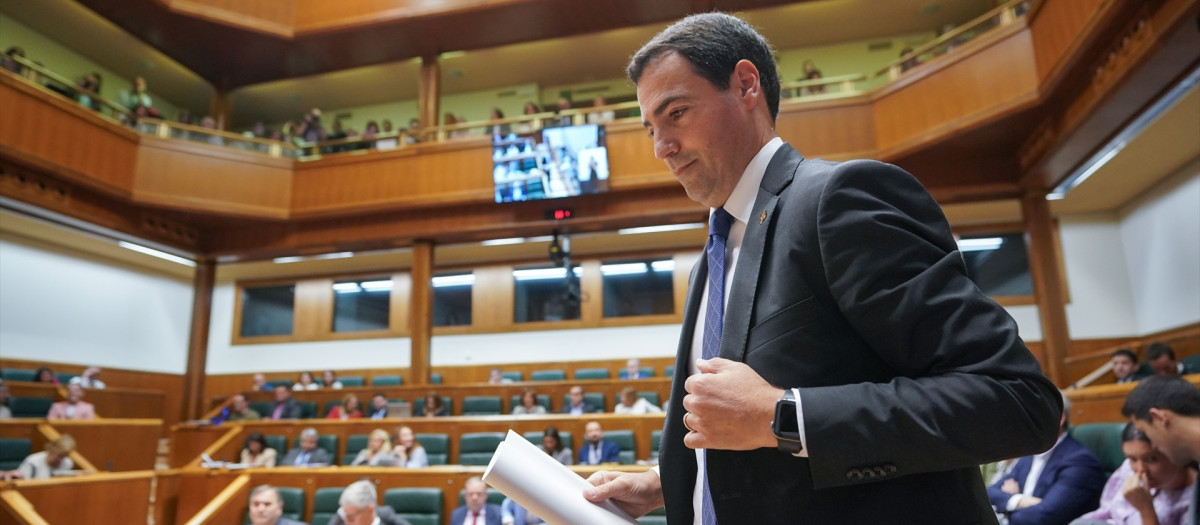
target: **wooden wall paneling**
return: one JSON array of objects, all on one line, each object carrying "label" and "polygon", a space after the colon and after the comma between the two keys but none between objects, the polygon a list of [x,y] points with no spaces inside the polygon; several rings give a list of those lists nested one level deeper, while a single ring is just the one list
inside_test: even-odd
[{"label": "wooden wall paneling", "polygon": [[405,335],[410,334],[410,306],[413,286],[411,274],[407,272],[400,272],[392,275],[393,287],[391,291],[389,311],[389,326],[392,333]]},{"label": "wooden wall paneling", "polygon": [[1081,34],[1086,34],[1089,28],[1104,16],[1106,7],[1114,3],[1106,0],[1077,0],[1064,2],[1041,2],[1041,7],[1029,23],[1031,37],[1034,47],[1034,60],[1039,78],[1045,81],[1062,68],[1064,58],[1074,55],[1085,42],[1079,38]]},{"label": "wooden wall paneling", "polygon": [[288,217],[292,190],[292,160],[272,157],[233,148],[175,139],[164,139],[143,134],[137,153],[136,175],[133,196],[135,202],[222,215],[279,219]]},{"label": "wooden wall paneling", "polygon": [[144,523],[150,512],[151,485],[155,474],[151,471],[122,473],[104,473],[68,478],[55,478],[44,480],[23,480],[12,483],[17,491],[31,503],[36,511],[50,524],[94,522],[100,515],[105,523]]},{"label": "wooden wall paneling", "polygon": [[[1127,395],[1135,387],[1136,383],[1098,385],[1066,391],[1066,396],[1072,403],[1071,423],[1075,425],[1098,422],[1124,422],[1129,420],[1121,415],[1121,408]],[[1200,388],[1200,374],[1194,374],[1183,377]]]},{"label": "wooden wall paneling", "polygon": [[0,507],[19,525],[50,525],[43,517],[39,515],[30,502],[15,489],[0,489]]},{"label": "wooden wall paneling", "polygon": [[481,330],[498,329],[512,325],[514,318],[514,301],[515,285],[512,273],[514,267],[509,265],[498,265],[474,269],[475,281],[472,288],[472,326]]},{"label": "wooden wall paneling", "polygon": [[295,306],[293,335],[298,338],[312,338],[332,333],[333,279],[306,279],[296,282],[295,293]]},{"label": "wooden wall paneling", "polygon": [[7,74],[0,74],[0,119],[0,156],[10,157],[111,195],[128,196],[133,186],[139,136],[133,131],[108,118],[19,77]]},{"label": "wooden wall paneling", "polygon": [[653,141],[640,123],[632,124],[619,124],[606,125],[606,145],[609,157],[610,186],[614,191],[647,186],[669,186],[678,184],[664,162],[655,157]]},{"label": "wooden wall paneling", "polygon": [[[176,501],[176,518],[174,523],[180,525],[187,523],[245,471],[234,471],[199,469],[187,469],[180,472],[178,497]],[[223,525],[234,525],[242,523],[240,515],[235,521],[226,521]],[[241,510],[245,511],[248,507],[248,497],[242,503]]]},{"label": "wooden wall paneling", "polygon": [[173,11],[185,14],[189,16],[276,36],[290,38],[294,35],[293,26],[296,16],[296,1],[263,2],[256,0],[161,0]]},{"label": "wooden wall paneling", "polygon": [[[85,389],[84,400],[95,405],[97,414],[102,418],[119,419],[161,419],[166,412],[165,392],[115,387],[103,389]],[[17,381],[9,381],[11,395],[23,397],[44,397],[60,401],[65,400],[65,389],[48,384]]]},{"label": "wooden wall paneling", "polygon": [[910,82],[896,84],[883,88],[876,97],[874,109],[876,140],[879,157],[885,158],[900,151],[937,140],[959,129],[1036,102],[1038,94],[1037,76],[1032,60],[1032,45],[1027,31],[1020,30],[1020,24],[1012,24],[1013,29],[997,30],[1001,34],[980,43],[973,53],[963,53],[942,64],[926,64],[930,69]]},{"label": "wooden wall paneling", "polygon": [[241,523],[248,507],[249,495],[253,487],[249,473],[242,473],[224,488],[199,511],[187,521],[187,525],[205,525],[209,524],[226,525],[234,525]]},{"label": "wooden wall paneling", "polygon": [[580,311],[582,323],[586,326],[593,327],[600,326],[603,320],[604,297],[603,286],[603,276],[601,272],[601,261],[597,259],[589,259],[578,263],[582,270],[580,281],[580,296],[581,300]]},{"label": "wooden wall paneling", "polygon": [[843,160],[873,157],[876,150],[875,116],[869,100],[866,96],[837,100],[835,105],[827,103],[817,104],[796,103],[783,106],[776,122],[776,130],[781,138],[791,144],[808,158],[820,158],[832,160]]},{"label": "wooden wall paneling", "polygon": [[180,471],[175,469],[163,471],[155,471],[153,511],[154,523],[164,525],[177,523],[178,509],[181,481]]},{"label": "wooden wall paneling", "polygon": [[186,425],[181,424],[171,427],[170,434],[170,449],[168,455],[168,465],[172,468],[179,468],[185,466],[199,457],[202,452],[228,432],[228,427]]},{"label": "wooden wall paneling", "polygon": [[672,258],[675,262],[675,267],[673,277],[673,281],[675,300],[675,310],[676,314],[682,317],[685,309],[690,276],[694,266],[699,262],[700,252],[686,253],[677,254]]},{"label": "wooden wall paneling", "polygon": [[[101,378],[108,386],[107,391],[89,390],[85,391],[85,400],[94,403],[100,416],[113,417],[108,414],[120,414],[120,417],[153,418],[162,419],[165,425],[179,423],[182,412],[183,375],[132,370],[106,367],[102,369]],[[0,358],[0,368],[10,368],[34,370],[42,366],[49,366],[53,371],[80,374],[89,364],[72,364]],[[35,383],[11,382],[10,387],[18,384],[35,385]],[[55,397],[47,391],[41,397]],[[161,413],[154,412],[156,406],[161,407]],[[56,397],[60,401],[65,398]]]},{"label": "wooden wall paneling", "polygon": [[119,472],[141,470],[150,470],[154,469],[158,448],[158,440],[162,432],[162,419],[102,419],[90,421],[49,421],[50,425],[61,434],[69,434],[76,439],[78,451],[100,470]]}]

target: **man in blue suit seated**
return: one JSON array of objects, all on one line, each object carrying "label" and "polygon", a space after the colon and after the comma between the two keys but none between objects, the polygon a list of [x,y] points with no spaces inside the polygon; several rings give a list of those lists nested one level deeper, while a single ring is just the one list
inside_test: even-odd
[{"label": "man in blue suit seated", "polygon": [[585,441],[578,451],[577,465],[597,465],[605,463],[617,463],[619,459],[619,447],[616,443],[603,440],[603,429],[598,421],[589,421],[585,427]]},{"label": "man in blue suit seated", "polygon": [[1071,403],[1064,397],[1059,440],[1051,449],[1041,454],[1020,458],[1008,474],[988,488],[988,496],[994,508],[1009,525],[1066,525],[1074,519],[1097,507],[1106,479],[1096,456],[1067,433]]},{"label": "man in blue suit seated", "polygon": [[449,523],[451,525],[502,525],[502,511],[499,505],[487,503],[487,494],[486,485],[480,477],[470,477],[464,485],[464,493],[465,505],[459,507],[452,512]]},{"label": "man in blue suit seated", "polygon": [[251,492],[249,500],[249,508],[248,517],[251,525],[308,525],[301,522],[282,517],[283,509],[283,501],[277,489],[270,485],[261,485],[254,488]]}]

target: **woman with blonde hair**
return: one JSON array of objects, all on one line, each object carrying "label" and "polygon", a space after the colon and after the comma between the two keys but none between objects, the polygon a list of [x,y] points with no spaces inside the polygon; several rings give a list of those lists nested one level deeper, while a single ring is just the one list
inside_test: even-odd
[{"label": "woman with blonde hair", "polygon": [[396,459],[392,452],[391,440],[389,434],[385,431],[381,429],[375,429],[370,434],[367,448],[361,450],[351,464],[353,466],[396,466]]}]

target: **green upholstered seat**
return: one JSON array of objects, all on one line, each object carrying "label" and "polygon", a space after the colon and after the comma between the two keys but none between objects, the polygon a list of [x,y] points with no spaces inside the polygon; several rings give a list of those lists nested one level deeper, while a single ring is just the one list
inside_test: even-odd
[{"label": "green upholstered seat", "polygon": [[54,402],[53,398],[41,397],[14,396],[9,398],[9,407],[14,418],[44,418],[47,416],[51,406]]},{"label": "green upholstered seat", "polygon": [[30,439],[26,438],[0,438],[0,471],[4,471],[13,470],[19,467],[23,460],[30,455],[32,444]]},{"label": "green upholstered seat", "polygon": [[488,465],[495,450],[504,438],[504,434],[499,432],[482,432],[478,433],[465,433],[460,436],[459,447],[459,465],[479,465],[484,466]]},{"label": "green upholstered seat", "polygon": [[564,370],[539,370],[531,372],[531,381],[561,381],[567,379]]},{"label": "green upholstered seat", "polygon": [[384,504],[389,506],[412,525],[440,525],[442,521],[443,492],[440,488],[417,487],[388,489],[384,494]]},{"label": "green upholstered seat", "polygon": [[335,516],[339,507],[339,499],[345,487],[325,487],[323,488],[317,488],[314,495],[314,500],[313,517],[310,523],[323,525],[328,524],[331,519]]},{"label": "green upholstered seat", "polygon": [[610,379],[610,373],[608,369],[604,368],[583,368],[575,370],[573,377],[578,380],[601,379]]},{"label": "green upholstered seat", "polygon": [[425,450],[430,465],[444,465],[448,463],[449,449],[449,435],[440,433],[419,433],[414,435],[415,439]]},{"label": "green upholstered seat", "polygon": [[393,375],[377,375],[371,378],[371,382],[372,386],[399,386],[403,384],[403,376],[391,374]]},{"label": "green upholstered seat", "polygon": [[467,416],[472,415],[500,415],[502,412],[502,402],[500,396],[464,396],[463,401],[462,411],[461,415]]}]

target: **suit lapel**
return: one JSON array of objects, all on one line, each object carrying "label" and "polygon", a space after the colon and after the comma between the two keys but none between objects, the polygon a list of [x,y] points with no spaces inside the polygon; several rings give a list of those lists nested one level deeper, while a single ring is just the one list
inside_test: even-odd
[{"label": "suit lapel", "polygon": [[778,150],[766,168],[745,233],[742,240],[733,282],[725,311],[720,357],[744,363],[746,357],[749,326],[758,289],[760,270],[769,233],[774,230],[779,194],[791,181],[794,173],[803,157],[785,142]]}]

